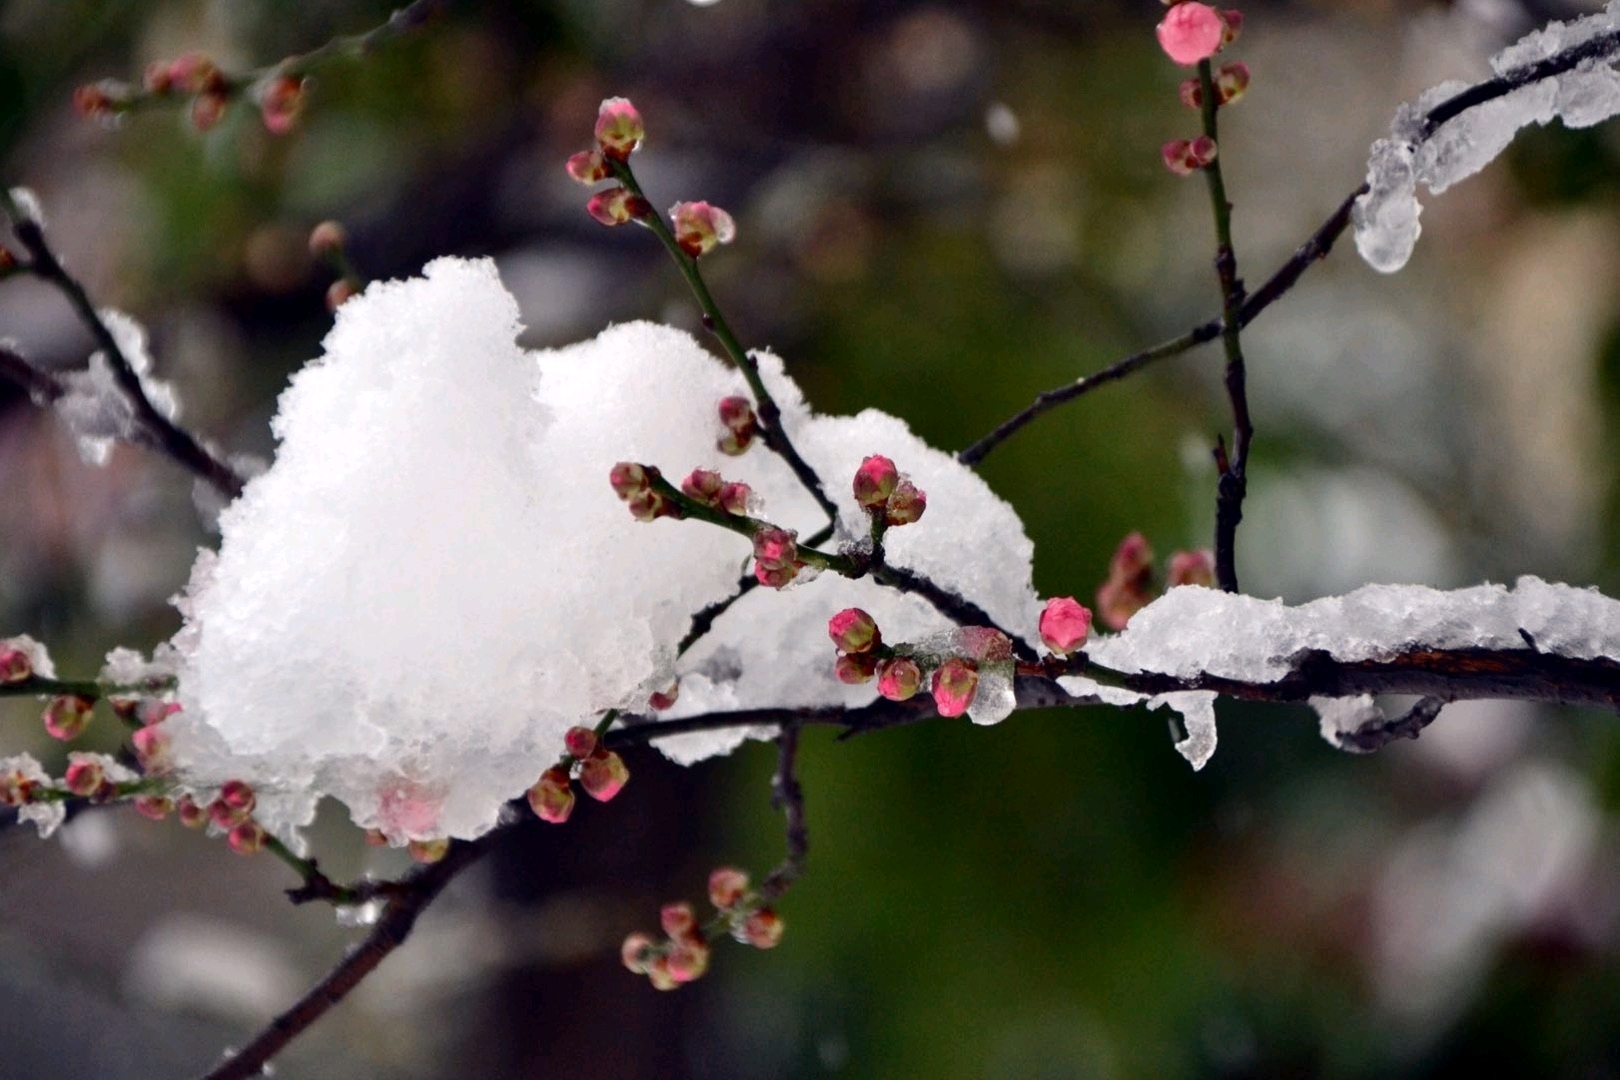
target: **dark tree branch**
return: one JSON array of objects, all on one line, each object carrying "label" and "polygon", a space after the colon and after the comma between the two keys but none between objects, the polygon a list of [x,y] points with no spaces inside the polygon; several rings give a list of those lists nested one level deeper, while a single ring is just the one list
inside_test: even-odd
[{"label": "dark tree branch", "polygon": [[805,816],[803,791],[797,777],[796,767],[801,727],[796,723],[783,724],[778,738],[778,767],[773,779],[773,805],[784,812],[786,820],[786,853],[782,862],[765,878],[760,887],[760,894],[769,903],[781,897],[804,872],[809,846],[809,835]]},{"label": "dark tree branch", "polygon": [[1438,716],[1446,701],[1438,696],[1427,696],[1420,699],[1404,714],[1394,719],[1381,718],[1367,722],[1355,730],[1337,733],[1335,740],[1339,748],[1347,752],[1361,754],[1372,753],[1399,739],[1415,739]]},{"label": "dark tree branch", "polygon": [[61,397],[66,391],[58,378],[50,372],[35,367],[25,358],[10,348],[0,344],[0,378],[12,383],[24,390],[35,404],[44,407]]}]

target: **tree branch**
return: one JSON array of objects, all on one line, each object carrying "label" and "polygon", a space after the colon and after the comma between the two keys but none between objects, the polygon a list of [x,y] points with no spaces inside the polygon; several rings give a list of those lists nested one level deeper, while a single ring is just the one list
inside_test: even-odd
[{"label": "tree branch", "polygon": [[783,725],[777,740],[779,750],[777,770],[773,778],[773,805],[784,812],[786,820],[786,854],[782,862],[765,878],[760,887],[760,894],[768,903],[779,899],[804,872],[809,846],[809,835],[805,816],[803,791],[797,777],[796,765],[801,727],[796,722]]}]

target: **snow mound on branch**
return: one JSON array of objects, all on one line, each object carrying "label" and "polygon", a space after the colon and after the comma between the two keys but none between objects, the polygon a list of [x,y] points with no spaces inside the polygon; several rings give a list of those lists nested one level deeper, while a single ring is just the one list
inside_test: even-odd
[{"label": "snow mound on branch", "polygon": [[[1369,151],[1368,192],[1358,199],[1353,210],[1356,247],[1365,261],[1379,272],[1394,273],[1406,265],[1421,232],[1416,187],[1420,181],[1435,195],[1482,170],[1509,145],[1520,129],[1532,123],[1545,125],[1556,117],[1568,128],[1590,127],[1620,113],[1620,75],[1610,66],[1620,54],[1620,39],[1609,49],[1582,61],[1569,71],[1533,82],[1467,110],[1426,133],[1426,115],[1470,86],[1454,80],[1429,89],[1415,102],[1401,105],[1392,123],[1390,138],[1377,140]],[[1620,0],[1598,13],[1568,22],[1553,22],[1492,57],[1492,66],[1499,76],[1511,77],[1515,71],[1581,47],[1595,48],[1594,39],[1620,31]]]},{"label": "snow mound on branch", "polygon": [[[530,355],[517,348],[518,310],[489,261],[439,259],[419,279],[375,284],[340,308],[324,354],[292,379],[274,421],[278,458],[220,517],[220,552],[202,552],[180,606],[180,712],[167,720],[182,781],[202,788],[240,777],[259,788],[260,821],[285,836],[309,821],[321,794],[344,800],[358,824],[403,839],[477,836],[560,755],[564,730],[613,708],[637,709],[675,676],[675,648],[698,610],[733,593],[751,551],[745,538],[695,521],[634,522],[606,481],[620,459],[657,465],[675,482],[698,466],[753,484],[771,521],[810,534],[825,521],[781,460],[760,446],[738,460],[719,454],[718,399],[747,392],[745,382],[681,331],[643,323],[615,327],[578,346]],[[1023,632],[1034,624],[1029,545],[1013,512],[970,473],[887,417],[813,418],[777,359],[761,357],[793,434],[853,519],[849,480],[864,453],[890,452],[930,495],[929,512],[895,553],[894,563],[928,570]],[[843,703],[850,689],[831,680],[832,650],[824,625],[849,593],[822,579],[780,593],[759,589],[707,641],[712,691],[684,688],[682,705]],[[729,749],[736,739],[692,735],[670,752],[688,760]]]}]

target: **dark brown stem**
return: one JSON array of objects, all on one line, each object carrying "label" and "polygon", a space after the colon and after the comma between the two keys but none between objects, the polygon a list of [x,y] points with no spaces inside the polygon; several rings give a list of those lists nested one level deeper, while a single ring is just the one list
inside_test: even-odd
[{"label": "dark brown stem", "polygon": [[26,392],[34,403],[42,407],[47,406],[65,394],[66,390],[59,379],[52,373],[35,367],[25,358],[10,348],[0,344],[0,378],[15,384]]},{"label": "dark brown stem", "polygon": [[1399,739],[1415,739],[1438,715],[1447,702],[1439,696],[1427,696],[1420,699],[1404,714],[1393,719],[1381,718],[1367,722],[1353,731],[1340,732],[1335,735],[1335,741],[1339,748],[1350,753],[1363,754],[1372,753]]},{"label": "dark brown stem", "polygon": [[760,894],[768,903],[781,897],[804,872],[809,848],[809,835],[805,816],[803,791],[797,777],[796,766],[801,727],[796,723],[783,724],[778,739],[778,767],[773,779],[773,805],[784,813],[786,821],[786,853],[782,862],[765,878],[760,887]]}]

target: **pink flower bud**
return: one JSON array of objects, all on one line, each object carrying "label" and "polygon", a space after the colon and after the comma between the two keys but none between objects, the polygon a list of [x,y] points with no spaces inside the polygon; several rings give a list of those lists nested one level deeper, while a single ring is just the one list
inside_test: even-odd
[{"label": "pink flower bud", "polygon": [[1013,659],[1011,640],[1000,631],[992,627],[969,626],[961,628],[955,632],[957,648],[963,656],[980,664],[994,664],[1011,663]]},{"label": "pink flower bud", "polygon": [[1085,643],[1089,634],[1092,618],[1091,611],[1071,597],[1058,597],[1048,601],[1040,617],[1039,630],[1042,640],[1052,653],[1060,657],[1068,656]]},{"label": "pink flower bud", "polygon": [[43,712],[43,720],[46,731],[54,738],[64,741],[71,741],[83,733],[91,718],[94,703],[91,699],[77,695],[62,695],[51,698]]},{"label": "pink flower bud", "polygon": [[578,760],[582,760],[589,757],[597,747],[598,739],[596,732],[591,728],[580,726],[575,726],[568,729],[565,733],[565,747],[568,755]]},{"label": "pink flower bud", "polygon": [[1216,73],[1214,82],[1219,103],[1225,105],[1233,103],[1240,99],[1247,90],[1251,76],[1248,66],[1240,61],[1221,65]]},{"label": "pink flower bud", "polygon": [[217,125],[223,117],[228,103],[228,97],[223,92],[204,92],[193,99],[190,114],[190,119],[193,127],[200,132],[208,131]]},{"label": "pink flower bud", "polygon": [[615,464],[610,472],[610,484],[617,495],[624,501],[649,490],[650,479],[644,466],[629,462],[620,462]]},{"label": "pink flower bud", "polygon": [[599,222],[608,226],[617,226],[648,215],[652,210],[645,199],[631,194],[628,190],[620,186],[614,186],[593,195],[588,201],[586,207],[588,213]]},{"label": "pink flower bud", "polygon": [[579,779],[580,785],[587,793],[600,802],[610,801],[622,790],[629,778],[629,770],[618,753],[598,747],[580,766]]},{"label": "pink flower bud", "polygon": [[736,233],[734,220],[726,211],[702,201],[677,203],[670,210],[676,243],[688,254],[696,258],[708,253],[718,245],[731,243]]},{"label": "pink flower bud", "polygon": [[837,648],[851,654],[866,652],[882,642],[880,631],[871,615],[859,608],[847,608],[832,616],[828,624],[828,633]]},{"label": "pink flower bud", "polygon": [[431,864],[441,861],[449,851],[450,842],[448,838],[433,839],[408,841],[407,852],[413,860],[420,864]]},{"label": "pink flower bud", "polygon": [[604,100],[601,104],[594,131],[595,137],[604,154],[623,162],[639,147],[645,136],[644,122],[638,111],[628,99],[617,97]]},{"label": "pink flower bud", "polygon": [[713,508],[719,508],[721,492],[726,483],[723,478],[716,470],[696,469],[681,483],[681,489],[684,494],[696,501]]},{"label": "pink flower bud", "polygon": [[639,521],[649,522],[662,517],[678,518],[682,516],[680,509],[659,491],[646,490],[627,499],[627,506],[632,516]]},{"label": "pink flower bud", "polygon": [[901,479],[888,499],[885,508],[885,516],[887,524],[892,527],[900,526],[916,522],[923,515],[927,505],[926,494],[915,486],[909,479]]},{"label": "pink flower bud", "polygon": [[854,477],[853,486],[854,497],[861,507],[870,510],[884,506],[895,491],[899,481],[899,474],[894,462],[886,456],[872,455],[864,458]]},{"label": "pink flower bud", "polygon": [[69,755],[69,763],[64,774],[64,787],[73,794],[83,796],[91,796],[97,793],[105,779],[105,770],[99,758],[89,755],[75,753]]},{"label": "pink flower bud", "polygon": [[172,764],[170,743],[166,731],[156,724],[139,729],[131,734],[131,741],[136,757],[147,774],[167,772]]},{"label": "pink flower bud", "polygon": [[957,657],[948,658],[935,672],[932,681],[932,692],[938,713],[946,718],[962,715],[968,709],[975,696],[979,678],[977,668],[972,661]]},{"label": "pink flower bud", "polygon": [[178,57],[169,65],[168,82],[171,88],[182,93],[195,94],[208,90],[217,91],[224,86],[223,74],[208,56],[199,52],[189,52]]},{"label": "pink flower bud", "polygon": [[78,87],[72,93],[72,103],[75,110],[83,118],[104,120],[114,115],[115,103],[112,96],[102,84],[86,84]]},{"label": "pink flower bud", "polygon": [[645,970],[648,978],[653,988],[662,991],[676,990],[680,984],[673,976],[670,970],[668,956],[661,952],[650,960]]},{"label": "pink flower bud", "polygon": [[251,816],[251,810],[245,810],[238,806],[234,806],[222,799],[215,799],[208,807],[209,816],[214,825],[223,830],[229,831],[245,821],[249,820]]},{"label": "pink flower bud", "polygon": [[1145,536],[1139,531],[1134,531],[1122,539],[1111,558],[1109,572],[1109,576],[1125,579],[1132,579],[1150,573],[1155,559],[1155,555]]},{"label": "pink flower bud", "polygon": [[190,795],[182,795],[177,801],[176,807],[178,819],[183,826],[193,829],[199,829],[205,826],[210,820],[210,815],[206,807],[198,805]]},{"label": "pink flower bud", "polygon": [[256,805],[256,796],[251,786],[242,780],[229,780],[220,788],[219,801],[236,810],[250,814]]},{"label": "pink flower bud", "polygon": [[700,942],[680,942],[666,954],[667,969],[671,978],[678,983],[684,984],[700,978],[709,968],[710,950],[708,946]]},{"label": "pink flower bud", "polygon": [[270,80],[259,90],[259,104],[262,118],[267,130],[273,135],[285,135],[291,130],[304,104],[305,79],[288,76],[279,76]]},{"label": "pink flower bud", "polygon": [[900,701],[908,700],[918,692],[922,683],[922,671],[915,661],[907,657],[899,657],[879,662],[877,667],[878,691],[881,696],[889,700]]},{"label": "pink flower bud", "polygon": [[230,830],[227,836],[227,843],[233,852],[243,856],[255,854],[263,848],[267,835],[258,823],[250,819],[238,824]]},{"label": "pink flower bud", "polygon": [[710,901],[718,909],[723,911],[735,907],[744,897],[749,889],[750,881],[748,874],[736,867],[720,867],[711,872],[708,884]]},{"label": "pink flower bud", "polygon": [[1174,553],[1170,559],[1167,571],[1167,586],[1172,587],[1187,585],[1213,586],[1215,579],[1213,554],[1207,548],[1194,551],[1179,551]]},{"label": "pink flower bud", "polygon": [[347,278],[341,278],[331,283],[328,288],[325,300],[327,308],[330,312],[335,312],[348,300],[357,294],[359,290],[355,284]]},{"label": "pink flower bud", "polygon": [[1206,135],[1201,135],[1191,141],[1183,139],[1173,140],[1164,144],[1161,151],[1165,166],[1176,175],[1185,176],[1206,167],[1216,159],[1218,149],[1216,143]]},{"label": "pink flower bud", "polygon": [[1156,29],[1158,40],[1165,53],[1176,63],[1188,66],[1196,64],[1212,55],[1221,47],[1226,26],[1220,14],[1214,9],[1195,0],[1187,0],[1171,7]]},{"label": "pink flower bud", "polygon": [[763,586],[775,589],[783,589],[797,577],[798,569],[797,565],[782,566],[769,566],[756,562],[754,569],[755,579]]},{"label": "pink flower bud", "polygon": [[19,770],[10,769],[0,773],[0,806],[13,807],[23,805],[32,799],[35,785],[35,781]]},{"label": "pink flower bud", "polygon": [[774,910],[769,908],[761,908],[748,916],[740,929],[739,935],[742,941],[757,948],[766,949],[774,948],[781,940],[786,926]]},{"label": "pink flower bud", "polygon": [[567,821],[575,805],[575,798],[567,770],[555,767],[545,771],[538,781],[528,790],[527,797],[532,810],[541,820],[555,824],[561,824]]},{"label": "pink flower bud", "polygon": [[859,685],[870,681],[875,675],[878,661],[876,657],[869,653],[841,654],[835,659],[835,676],[842,682],[852,685]]},{"label": "pink flower bud", "polygon": [[1125,629],[1131,617],[1149,602],[1150,596],[1126,583],[1111,579],[1099,587],[1097,595],[1097,614],[1111,630],[1118,631]]},{"label": "pink flower bud", "polygon": [[608,178],[612,174],[601,150],[576,152],[567,161],[565,167],[570,177],[582,184],[589,185]]},{"label": "pink flower bud", "polygon": [[798,558],[795,532],[768,525],[758,529],[753,538],[754,554],[759,566],[769,568],[793,567],[797,564]]},{"label": "pink flower bud", "polygon": [[139,795],[132,800],[132,805],[137,812],[150,819],[156,821],[164,820],[173,809],[174,805],[171,799],[165,796],[153,795]]},{"label": "pink flower bud", "polygon": [[666,904],[660,910],[660,924],[665,934],[676,941],[697,939],[698,926],[695,914],[690,904],[683,901]]},{"label": "pink flower bud", "polygon": [[172,79],[170,65],[167,61],[160,61],[151,62],[146,68],[143,75],[143,87],[147,92],[157,95],[167,94],[172,88]]},{"label": "pink flower bud", "polygon": [[664,711],[670,709],[677,703],[679,694],[679,681],[677,680],[664,690],[655,692],[649,695],[648,706],[656,711]]},{"label": "pink flower bud", "polygon": [[723,485],[719,494],[720,509],[735,516],[747,516],[754,499],[752,489],[744,482],[729,482]]},{"label": "pink flower bud", "polygon": [[316,258],[328,258],[334,256],[343,250],[347,243],[347,231],[338,221],[328,220],[319,223],[311,231],[308,242],[311,255]]},{"label": "pink flower bud", "polygon": [[1217,12],[1222,24],[1222,37],[1221,44],[1222,48],[1234,42],[1241,33],[1244,17],[1241,11],[1234,9],[1228,9]]},{"label": "pink flower bud", "polygon": [[645,933],[635,932],[626,937],[621,947],[621,960],[626,969],[636,974],[644,974],[657,954],[657,946],[651,937]]},{"label": "pink flower bud", "polygon": [[1196,110],[1201,108],[1203,99],[1201,81],[1197,78],[1190,78],[1182,82],[1178,89],[1178,96],[1183,105]]},{"label": "pink flower bud", "polygon": [[757,417],[748,398],[738,396],[728,396],[718,402],[718,411],[721,422],[729,430],[736,433],[752,433],[757,425]]},{"label": "pink flower bud", "polygon": [[0,642],[0,684],[10,684],[25,681],[33,675],[33,665],[28,652],[7,642]]}]

